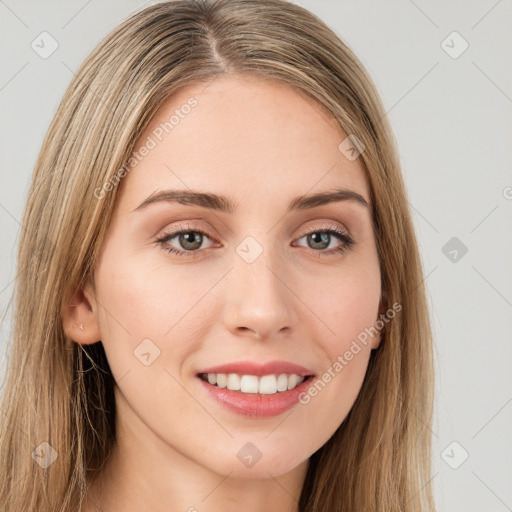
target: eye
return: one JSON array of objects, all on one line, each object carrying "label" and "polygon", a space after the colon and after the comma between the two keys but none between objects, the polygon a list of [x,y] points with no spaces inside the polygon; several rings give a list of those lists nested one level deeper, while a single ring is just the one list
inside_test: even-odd
[{"label": "eye", "polygon": [[[188,253],[198,252],[198,250],[201,246],[204,240],[204,237],[211,238],[205,231],[198,229],[194,229],[188,226],[176,231],[165,233],[160,237],[156,241],[162,248],[170,253],[174,253],[180,255],[189,255]],[[176,239],[183,249],[184,250],[169,245],[169,241]]]},{"label": "eye", "polygon": [[[208,233],[200,229],[187,226],[178,230],[162,234],[156,241],[167,252],[176,254],[180,256],[193,256],[198,252],[202,245],[205,237],[211,239]],[[317,252],[319,256],[326,256],[339,254],[347,250],[353,246],[355,242],[347,233],[336,227],[329,227],[310,231],[297,240],[306,238],[308,245]],[[330,251],[325,251],[331,244],[333,240],[333,236],[342,243]],[[174,238],[181,247],[181,249],[169,244]]]},{"label": "eye", "polygon": [[[352,247],[356,243],[347,233],[336,227],[328,227],[328,228],[311,231],[299,239],[306,238],[307,242],[311,248],[319,250],[319,256],[325,256],[342,253]],[[324,251],[332,243],[333,236],[342,242],[341,244],[330,251]]]}]

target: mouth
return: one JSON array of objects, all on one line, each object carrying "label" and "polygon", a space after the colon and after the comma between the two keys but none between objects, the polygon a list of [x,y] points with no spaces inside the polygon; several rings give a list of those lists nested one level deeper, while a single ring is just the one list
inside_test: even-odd
[{"label": "mouth", "polygon": [[210,371],[197,373],[198,380],[203,387],[207,395],[217,403],[234,413],[254,419],[275,417],[298,405],[300,401],[300,397],[310,386],[315,374],[300,375],[293,373],[262,374],[257,375],[242,373],[223,373]]},{"label": "mouth", "polygon": [[313,378],[315,374],[300,375],[293,373],[286,373],[259,375],[231,373],[203,373],[196,374],[200,379],[214,387],[249,395],[273,395],[283,393],[294,389],[304,382]]},{"label": "mouth", "polygon": [[313,371],[303,366],[284,360],[276,360],[263,362],[247,361],[238,361],[201,369],[195,374],[208,397],[234,413],[252,418],[267,418],[277,416],[294,407],[299,403],[300,397],[310,386],[315,375]]}]

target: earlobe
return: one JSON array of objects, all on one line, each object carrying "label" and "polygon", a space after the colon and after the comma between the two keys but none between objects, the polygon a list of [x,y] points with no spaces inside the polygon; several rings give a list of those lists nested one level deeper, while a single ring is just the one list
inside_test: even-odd
[{"label": "earlobe", "polygon": [[379,348],[381,343],[382,338],[382,334],[380,332],[379,335],[374,337],[374,338],[372,342],[372,350],[375,350]]},{"label": "earlobe", "polygon": [[62,316],[63,326],[66,336],[78,344],[92,344],[98,342],[101,338],[98,319],[98,310],[96,306],[95,295],[92,285],[88,282],[83,289],[79,289],[70,294],[71,299],[65,300],[62,310]]}]

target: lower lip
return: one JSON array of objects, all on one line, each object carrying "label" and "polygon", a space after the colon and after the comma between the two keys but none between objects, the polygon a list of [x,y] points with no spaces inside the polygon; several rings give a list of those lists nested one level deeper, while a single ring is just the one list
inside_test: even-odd
[{"label": "lower lip", "polygon": [[219,402],[230,410],[236,413],[244,416],[265,418],[279,415],[294,406],[299,400],[299,395],[309,387],[313,379],[309,377],[296,387],[294,389],[267,395],[265,394],[243,393],[239,391],[234,391],[212,385],[198,377],[202,384],[210,395]]}]

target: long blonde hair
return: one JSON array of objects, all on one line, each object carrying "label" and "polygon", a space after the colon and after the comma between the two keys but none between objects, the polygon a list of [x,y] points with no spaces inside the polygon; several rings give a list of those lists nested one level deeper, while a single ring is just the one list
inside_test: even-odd
[{"label": "long blonde hair", "polygon": [[[119,186],[98,199],[97,189],[112,181],[128,159],[139,137],[164,100],[187,84],[209,82],[222,73],[251,74],[279,81],[309,95],[328,111],[346,134],[354,134],[366,147],[360,156],[366,170],[373,206],[374,230],[381,268],[383,308],[399,302],[403,309],[382,331],[381,346],[372,352],[362,389],[348,416],[325,445],[311,456],[299,504],[299,512],[429,512],[435,509],[429,481],[433,395],[432,337],[419,254],[394,138],[374,84],[357,58],[332,30],[310,12],[286,0],[177,0],[156,4],[129,17],[98,45],[73,78],[53,119],[36,163],[26,206],[18,253],[11,346],[3,389],[0,441],[0,511],[63,512],[81,510],[89,479],[106,461],[115,438],[114,382],[101,342],[84,347],[67,338],[62,323],[62,305],[69,303],[72,290],[80,289],[92,275],[98,251],[107,230]],[[48,466],[35,463],[34,451],[48,450],[47,442],[58,458]]]}]

